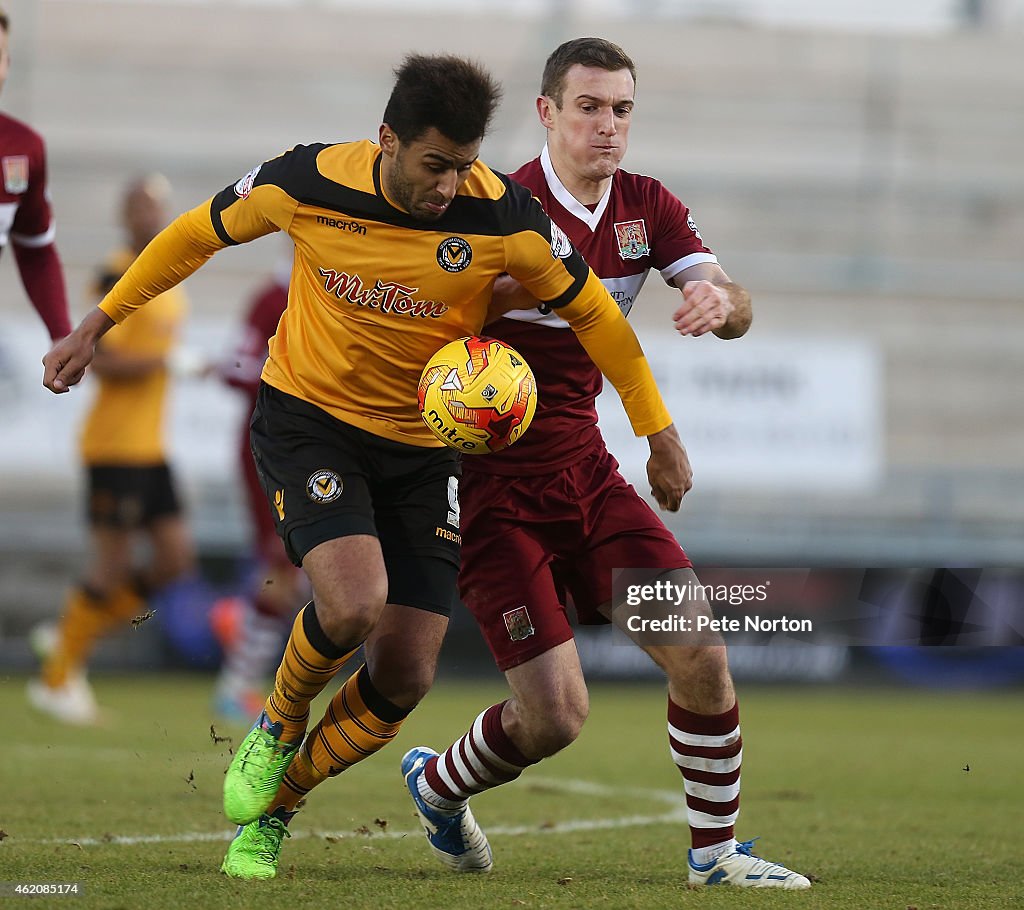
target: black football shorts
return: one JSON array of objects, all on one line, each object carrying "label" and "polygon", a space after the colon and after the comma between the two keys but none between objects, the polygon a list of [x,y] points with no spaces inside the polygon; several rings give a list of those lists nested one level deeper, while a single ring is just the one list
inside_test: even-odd
[{"label": "black football shorts", "polygon": [[260,482],[269,501],[276,527],[291,560],[298,566],[314,547],[329,540],[365,533],[379,539],[388,574],[389,602],[449,615],[454,603],[461,542],[459,527],[458,482],[461,472],[457,454],[452,449],[418,447],[387,439],[345,423],[309,403],[261,382],[250,427],[250,442]]},{"label": "black football shorts", "polygon": [[123,530],[146,528],[158,519],[180,514],[181,507],[172,472],[166,463],[144,466],[105,464],[90,465],[88,469],[87,512],[89,522],[92,526]]}]

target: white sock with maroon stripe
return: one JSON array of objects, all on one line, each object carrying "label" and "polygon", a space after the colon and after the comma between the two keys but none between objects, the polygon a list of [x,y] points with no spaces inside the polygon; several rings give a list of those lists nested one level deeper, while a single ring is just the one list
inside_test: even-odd
[{"label": "white sock with maroon stripe", "polygon": [[734,824],[739,813],[740,771],[742,758],[742,741],[739,723],[738,703],[722,714],[712,715],[696,714],[677,705],[670,698],[668,704],[668,730],[671,754],[683,777],[688,818],[691,834],[693,862],[704,864],[731,850],[734,843]]},{"label": "white sock with maroon stripe", "polygon": [[487,709],[477,717],[469,731],[439,756],[428,761],[418,783],[420,796],[432,806],[444,811],[458,812],[471,796],[517,779],[524,769],[535,762],[525,758],[508,736],[500,722],[505,701]]},{"label": "white sock with maroon stripe", "polygon": [[280,660],[293,620],[293,616],[284,617],[266,610],[243,598],[241,609],[240,635],[226,653],[219,682],[227,691],[242,692],[248,689],[263,689],[267,677],[273,674]]}]

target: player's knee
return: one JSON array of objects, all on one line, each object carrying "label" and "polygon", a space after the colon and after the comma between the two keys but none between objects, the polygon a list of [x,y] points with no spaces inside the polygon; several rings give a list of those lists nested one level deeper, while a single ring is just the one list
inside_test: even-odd
[{"label": "player's knee", "polygon": [[726,680],[729,676],[727,652],[724,646],[670,646],[645,648],[648,654],[665,673],[668,679],[675,684],[686,687],[699,684],[704,685]]},{"label": "player's knee", "polygon": [[589,714],[589,701],[584,693],[583,696],[563,700],[557,706],[549,706],[532,714],[527,724],[533,749],[539,756],[546,757],[555,754],[571,744],[577,739]]},{"label": "player's knee", "polygon": [[392,703],[409,711],[422,700],[432,687],[436,671],[437,655],[424,643],[423,647],[413,650],[395,640],[393,636],[370,637],[366,644],[366,656],[367,668],[377,690]]},{"label": "player's knee", "polygon": [[692,673],[709,684],[720,685],[729,680],[728,658],[725,645],[718,647],[706,647],[698,649],[699,653],[695,661]]},{"label": "player's knee", "polygon": [[376,597],[368,591],[365,596],[344,598],[315,595],[317,606],[317,616],[324,631],[331,640],[338,643],[364,642],[377,623],[383,610],[385,597],[383,593]]},{"label": "player's knee", "polygon": [[317,606],[317,615],[325,632],[334,642],[360,642],[365,640],[378,622],[384,609],[387,596],[387,579],[382,573],[379,577],[375,575],[361,579],[359,585],[337,586],[329,584],[314,585],[313,595]]},{"label": "player's knee", "polygon": [[572,744],[578,737],[585,721],[586,715],[573,714],[575,715],[558,717],[551,726],[547,743],[547,750],[549,754],[553,754]]},{"label": "player's knee", "polygon": [[339,641],[343,640],[347,637],[349,641],[364,641],[372,631],[380,617],[384,604],[371,601],[361,601],[350,605],[338,617],[338,625],[334,640]]},{"label": "player's knee", "polygon": [[379,669],[372,676],[375,685],[379,692],[394,705],[407,710],[412,710],[426,695],[432,686],[434,678],[433,668],[422,666],[415,666],[398,669],[391,668],[383,672]]},{"label": "player's knee", "polygon": [[197,561],[196,548],[184,518],[179,514],[171,514],[157,518],[147,532],[152,547],[151,572],[163,583],[169,583],[194,572]]}]

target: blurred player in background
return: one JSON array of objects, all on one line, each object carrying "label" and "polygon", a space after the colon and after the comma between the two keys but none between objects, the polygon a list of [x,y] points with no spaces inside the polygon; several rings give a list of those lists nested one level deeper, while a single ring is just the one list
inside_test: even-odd
[{"label": "blurred player in background", "polygon": [[[221,868],[226,874],[245,879],[275,877],[285,827],[310,790],[385,747],[430,687],[456,593],[460,546],[457,454],[433,437],[417,407],[417,386],[425,363],[443,344],[482,329],[496,278],[507,271],[566,318],[620,394],[634,429],[658,451],[651,480],[677,508],[685,482],[682,446],[635,335],[608,293],[528,192],[477,158],[501,91],[487,71],[463,57],[413,55],[399,65],[377,140],[298,146],[256,168],[168,226],[94,311],[44,357],[44,385],[59,394],[81,379],[102,334],[201,266],[217,251],[283,229],[293,238],[295,258],[287,307],[270,346],[251,427],[252,446],[261,481],[289,555],[308,575],[315,596],[296,619],[270,695],[256,724],[237,749],[223,781],[225,815],[240,826]],[[362,645],[366,662],[344,682],[307,736],[311,703]]]},{"label": "blurred player in background", "polygon": [[274,335],[288,301],[291,257],[278,263],[271,277],[258,289],[249,306],[239,344],[232,357],[222,364],[218,374],[227,384],[244,394],[248,405],[239,439],[239,463],[245,483],[247,504],[256,559],[250,573],[251,588],[243,598],[229,598],[214,605],[212,616],[225,655],[216,683],[214,705],[218,714],[228,720],[249,722],[263,709],[265,680],[277,667],[295,614],[308,599],[308,585],[301,570],[292,563],[276,530],[273,514],[259,480],[251,448],[249,424],[268,350],[268,340]]},{"label": "blurred player in background", "polygon": [[[567,746],[577,737],[588,713],[588,695],[566,609],[571,602],[581,623],[608,622],[612,604],[612,569],[658,569],[655,579],[697,583],[689,559],[664,524],[622,477],[598,430],[595,400],[601,389],[601,376],[562,319],[510,278],[496,284],[492,313],[504,312],[485,332],[511,344],[533,367],[541,394],[531,429],[511,448],[485,458],[464,459],[461,502],[464,542],[460,589],[512,690],[512,697],[483,711],[468,732],[441,755],[421,746],[409,751],[401,766],[435,854],[453,870],[476,871],[491,865],[477,828],[464,820],[470,796],[513,780],[527,767]],[[672,320],[680,335],[742,336],[751,323],[750,295],[727,276],[699,234],[687,208],[658,181],[618,169],[626,150],[634,99],[635,65],[619,47],[603,39],[583,38],[564,43],[547,59],[537,110],[548,140],[540,156],[510,175],[533,192],[627,314],[652,267],[682,295]],[[738,707],[721,639],[713,646],[675,646],[649,641],[639,643],[668,676],[669,749],[684,781],[691,836],[689,881],[806,889],[809,879],[755,856],[732,836],[739,805],[741,746]]]},{"label": "blurred player in background", "polygon": [[[10,238],[21,279],[30,300],[38,312],[53,340],[67,335],[71,330],[63,275],[54,240],[55,228],[47,190],[46,156],[43,138],[25,124],[0,112],[0,168],[3,172],[0,187],[0,254]],[[0,6],[0,92],[4,85],[10,68],[9,35],[9,18]]]},{"label": "blurred player in background", "polygon": [[[98,721],[97,705],[85,677],[86,660],[99,638],[110,631],[128,628],[131,620],[146,613],[147,594],[192,574],[195,567],[194,549],[167,457],[164,427],[168,401],[169,365],[186,309],[185,297],[179,289],[159,294],[137,319],[109,331],[98,346],[92,365],[97,381],[96,395],[81,432],[81,456],[87,470],[90,561],[81,582],[69,591],[61,620],[53,637],[43,628],[34,633],[36,649],[46,655],[40,679],[29,681],[28,696],[35,708],[67,723],[90,724]],[[170,185],[164,176],[153,174],[129,184],[124,195],[121,213],[128,247],[115,253],[101,270],[95,288],[95,300],[102,298],[167,222]],[[139,570],[134,561],[136,547],[144,537],[148,543],[148,563]]]}]

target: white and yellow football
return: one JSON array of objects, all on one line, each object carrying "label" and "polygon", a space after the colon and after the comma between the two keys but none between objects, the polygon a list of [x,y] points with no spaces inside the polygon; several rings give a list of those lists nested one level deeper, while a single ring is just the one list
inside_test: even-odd
[{"label": "white and yellow football", "polygon": [[469,335],[446,344],[431,357],[422,373],[418,388],[419,409],[425,424],[445,444],[466,454],[485,454],[499,451],[512,444],[526,432],[536,411],[537,399],[536,380],[530,367],[512,347],[497,339]]}]

